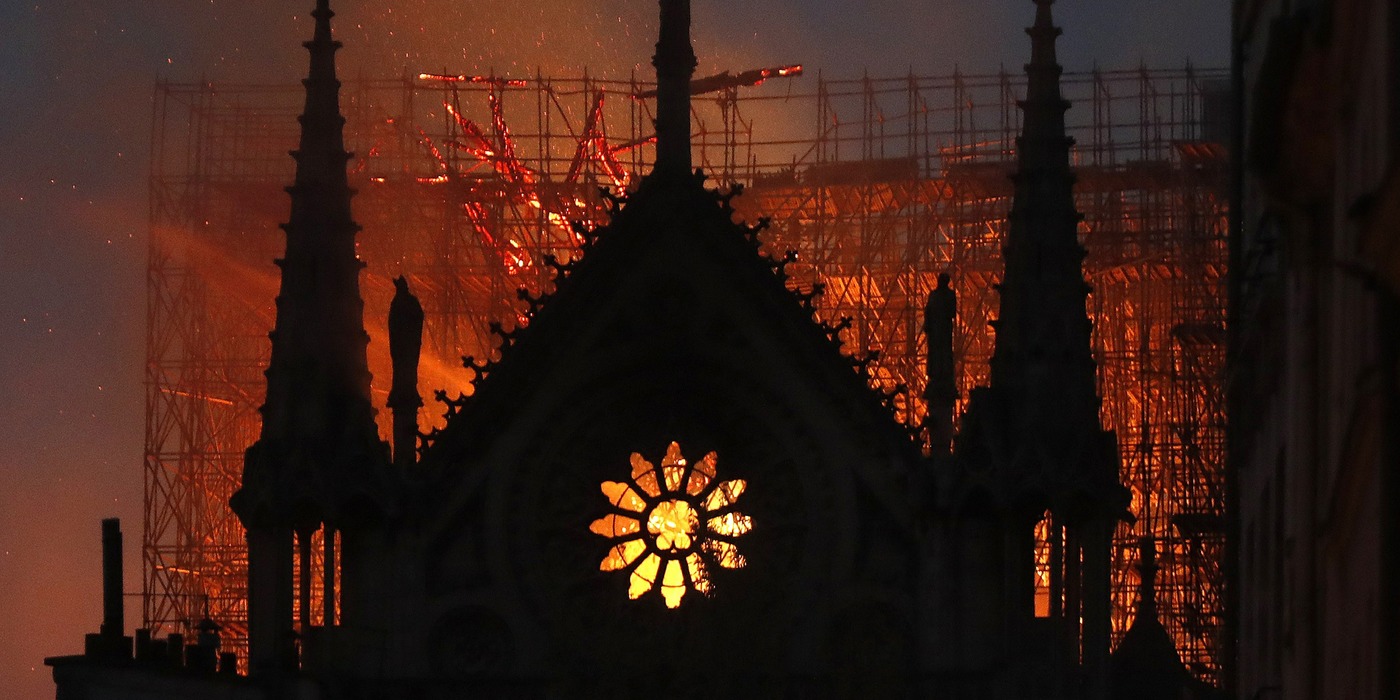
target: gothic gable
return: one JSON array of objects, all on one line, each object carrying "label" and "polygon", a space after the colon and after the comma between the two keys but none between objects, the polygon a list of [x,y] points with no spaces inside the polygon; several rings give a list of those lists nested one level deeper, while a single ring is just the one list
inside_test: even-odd
[{"label": "gothic gable", "polygon": [[[499,361],[486,368],[473,396],[454,405],[448,424],[425,451],[422,467],[431,477],[420,506],[429,597],[445,610],[483,606],[538,643],[527,645],[542,658],[514,660],[514,665],[571,659],[582,667],[596,667],[598,654],[659,626],[681,634],[677,645],[722,655],[725,667],[742,668],[758,659],[804,659],[808,665],[835,652],[820,648],[874,617],[852,610],[884,609],[896,620],[910,607],[913,526],[906,482],[918,452],[854,364],[840,353],[832,329],[819,325],[768,260],[758,255],[754,229],[733,223],[726,200],[695,182],[648,182],[590,242],[581,261],[562,270],[556,293],[535,305],[530,324],[506,339]],[[636,576],[658,540],[645,532],[627,553],[595,523],[611,513],[625,518],[634,532],[673,500],[685,514],[698,513],[698,533],[674,533],[699,556],[676,580],[667,580],[666,562],[650,574],[657,584],[639,592]],[[662,469],[673,451],[688,465],[672,494],[648,493],[635,468],[639,459]],[[629,485],[639,500],[629,507],[607,483]],[[741,483],[742,491],[731,500],[717,485]],[[722,644],[743,637],[747,645]]]}]

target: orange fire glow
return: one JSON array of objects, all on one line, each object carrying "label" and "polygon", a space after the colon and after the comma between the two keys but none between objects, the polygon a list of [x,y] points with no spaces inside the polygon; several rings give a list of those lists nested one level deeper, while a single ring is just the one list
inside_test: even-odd
[{"label": "orange fire glow", "polygon": [[712,588],[708,566],[736,569],[747,565],[734,540],[749,532],[753,526],[751,518],[731,510],[747,486],[744,480],[716,482],[717,456],[713,451],[694,464],[688,464],[677,443],[671,442],[658,469],[638,452],[631,455],[631,482],[603,482],[601,490],[616,511],[594,521],[589,530],[614,541],[599,570],[606,572],[630,570],[629,597],[636,600],[656,588],[660,572],[659,591],[668,609],[679,607],[688,589],[708,596]]},{"label": "orange fire glow", "polygon": [[[384,330],[393,277],[406,274],[428,313],[419,391],[470,394],[475,371],[462,367],[461,356],[494,357],[500,341],[487,331],[487,321],[524,324],[529,312],[515,290],[538,296],[553,284],[546,255],[568,261],[581,243],[569,222],[604,222],[607,208],[595,187],[633,188],[650,157],[653,139],[647,102],[634,100],[635,82],[491,81],[425,73],[413,88],[448,132],[427,130],[421,113],[376,116],[347,135],[369,156],[354,164],[355,209],[366,273],[362,279],[375,405],[384,406],[390,369]],[[925,413],[921,310],[939,271],[951,271],[960,300],[956,345],[959,395],[986,380],[1007,197],[1007,158],[1013,145],[1001,129],[915,133],[915,123],[885,117],[915,113],[933,102],[971,111],[973,102],[937,92],[945,82],[919,83],[923,101],[885,111],[868,107],[864,123],[806,93],[790,99],[820,108],[815,119],[786,118],[780,131],[761,132],[749,122],[776,102],[696,100],[697,159],[720,182],[745,181],[749,192],[733,201],[739,220],[774,219],[760,241],[769,257],[800,253],[786,271],[798,289],[823,281],[826,291],[811,302],[817,317],[833,324],[848,316],[853,322],[838,334],[848,354],[882,353],[866,367],[871,383],[886,391],[909,387],[889,401],[898,419],[916,430]],[[1187,138],[1177,134],[1145,165],[1132,170],[1085,162],[1080,175],[1093,317],[1105,425],[1117,430],[1139,524],[1120,532],[1114,554],[1115,631],[1130,623],[1136,587],[1135,538],[1149,533],[1164,541],[1160,562],[1164,621],[1199,676],[1213,669],[1213,614],[1211,513],[1222,512],[1215,479],[1223,447],[1223,412],[1215,392],[1223,328],[1224,206],[1211,168],[1174,169],[1172,145]],[[163,254],[197,274],[203,296],[182,299],[174,282],[159,313],[201,320],[200,333],[184,333],[201,353],[198,365],[179,355],[153,357],[152,400],[163,411],[198,416],[223,440],[207,470],[216,475],[238,474],[237,456],[255,436],[263,357],[277,289],[275,224],[286,216],[282,174],[239,175],[238,162],[200,172],[235,173],[205,189],[208,211],[191,223],[173,206],[153,232]],[[741,480],[702,499],[667,480],[665,459],[653,494],[635,473],[631,486],[644,507],[623,508],[593,532],[613,540],[603,566],[629,573],[629,595],[656,591],[668,605],[711,584],[688,557],[650,561],[648,543],[665,533],[674,546],[685,536],[715,543],[688,550],[727,569],[745,564],[732,541],[752,525],[731,509],[745,488]],[[203,591],[220,584],[235,609],[242,534],[222,519],[194,539],[233,545],[199,560],[162,561],[161,574],[201,569]],[[936,165],[905,168],[910,159],[882,156],[876,146],[894,140],[928,146],[918,157]],[[868,100],[877,83],[855,81],[828,86],[821,94]],[[234,483],[227,477],[201,496],[201,512],[222,509]],[[175,450],[155,444],[150,463],[173,475],[180,467],[160,461]],[[443,425],[442,409],[431,402],[420,417],[425,428]],[[985,102],[1016,112],[1001,91]],[[285,148],[275,143],[268,162],[285,162]],[[823,132],[799,135],[795,124],[818,124]],[[898,124],[911,133],[869,139]],[[888,94],[909,95],[910,84],[902,79]],[[153,280],[183,279],[153,266]],[[762,79],[798,74],[792,65]],[[194,587],[171,577],[181,596]],[[185,347],[168,340],[151,352]],[[371,104],[403,104],[397,94]],[[232,146],[207,152],[248,154]],[[186,329],[171,320],[154,328]]]}]

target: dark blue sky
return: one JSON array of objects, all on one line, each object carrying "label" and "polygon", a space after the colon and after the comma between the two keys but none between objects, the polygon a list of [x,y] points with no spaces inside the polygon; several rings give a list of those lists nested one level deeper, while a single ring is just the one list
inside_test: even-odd
[{"label": "dark blue sky", "polygon": [[[81,651],[82,636],[100,623],[98,519],[122,516],[127,534],[127,590],[138,592],[142,473],[146,185],[152,87],[157,79],[292,82],[303,74],[309,0],[3,0],[0,4],[0,397],[0,621],[0,697],[53,697],[43,656]],[[693,0],[701,72],[799,61],[832,77],[951,72],[955,64],[968,71],[1018,70],[1029,49],[1022,29],[1034,16],[1030,0]],[[655,0],[514,0],[507,2],[428,0],[334,0],[346,74],[395,77],[404,69],[473,72],[577,74],[586,64],[595,76],[646,70],[655,28]],[[1189,58],[1203,68],[1227,65],[1229,4],[1223,0],[1060,0],[1056,19],[1065,29],[1060,58],[1068,69],[1180,66]],[[139,607],[133,598],[127,624],[139,623]]]}]

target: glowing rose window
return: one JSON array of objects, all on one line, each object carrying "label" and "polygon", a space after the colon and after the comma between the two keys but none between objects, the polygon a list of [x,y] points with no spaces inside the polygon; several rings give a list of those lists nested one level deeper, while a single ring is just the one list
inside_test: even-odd
[{"label": "glowing rose window", "polygon": [[668,447],[659,469],[637,452],[631,455],[631,476],[628,482],[605,481],[600,488],[615,511],[591,523],[590,531],[613,540],[613,545],[600,565],[600,571],[630,571],[629,597],[634,600],[657,588],[669,609],[678,607],[689,589],[708,596],[712,588],[709,573],[712,566],[734,569],[745,567],[747,561],[738,551],[736,540],[752,529],[752,519],[734,510],[735,503],[747,486],[745,480],[716,480],[717,455],[712,451],[694,464],[689,464],[674,441]]}]

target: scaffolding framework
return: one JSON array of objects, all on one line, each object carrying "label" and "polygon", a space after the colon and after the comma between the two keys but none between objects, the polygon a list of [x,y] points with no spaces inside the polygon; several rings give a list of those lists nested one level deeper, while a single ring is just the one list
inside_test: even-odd
[{"label": "scaffolding framework", "polygon": [[[768,255],[799,254],[788,270],[800,286],[822,285],[816,314],[831,321],[852,319],[842,338],[851,352],[879,351],[870,368],[872,385],[894,391],[897,416],[913,428],[923,421],[924,352],[921,311],[939,272],[950,272],[960,299],[955,355],[961,399],[987,376],[1004,232],[1024,78],[1010,74],[832,80],[787,66],[711,78],[694,102],[695,158],[717,184],[743,183],[737,217],[773,220],[762,241]],[[1067,73],[1064,77],[1080,210],[1104,423],[1116,431],[1136,522],[1120,526],[1114,550],[1114,632],[1125,632],[1137,601],[1137,538],[1150,535],[1159,542],[1159,610],[1188,667],[1200,678],[1218,682],[1222,590],[1225,419],[1222,386],[1227,226],[1226,71],[1185,69]],[[225,643],[239,649],[246,632],[246,548],[243,531],[226,504],[241,479],[243,450],[257,438],[279,257],[293,162],[285,153],[296,144],[300,87],[161,83],[156,89],[153,125],[147,315],[144,572],[144,624],[185,633],[206,613],[225,628]],[[489,357],[497,344],[489,325],[524,322],[518,288],[539,295],[550,283],[549,254],[566,260],[579,245],[569,221],[601,222],[608,206],[598,189],[632,187],[653,157],[651,85],[637,80],[419,74],[392,80],[348,82],[343,92],[359,240],[376,405],[386,401],[389,362],[385,329],[393,277],[408,276],[427,313],[421,381],[423,395],[469,393],[472,373],[460,359]],[[428,406],[419,424],[441,426],[440,409]]]}]

